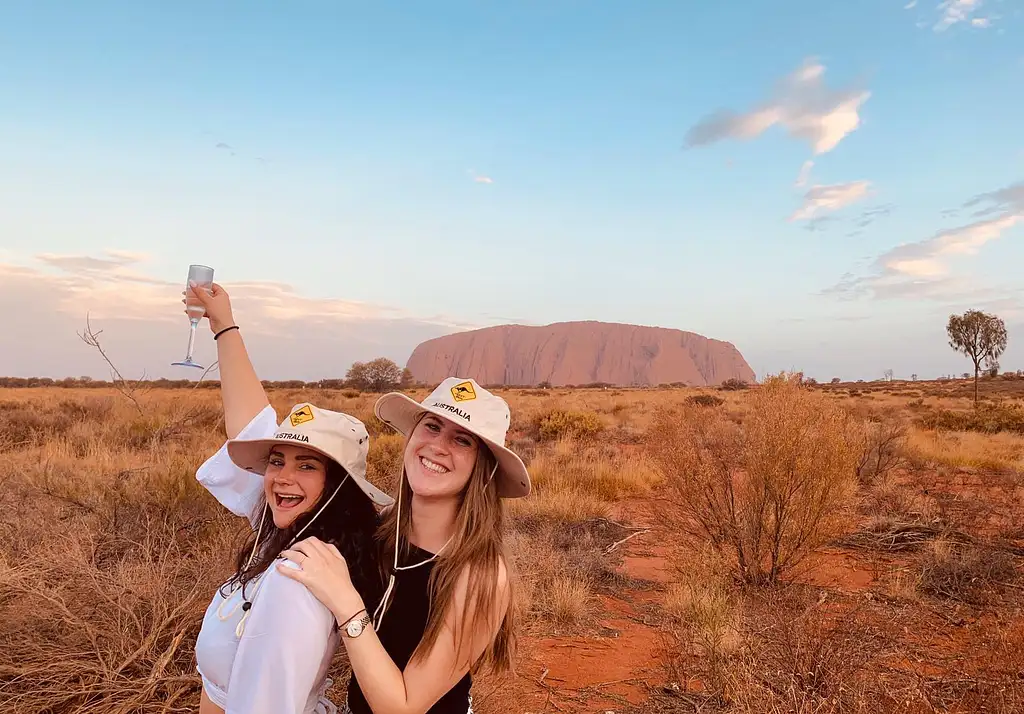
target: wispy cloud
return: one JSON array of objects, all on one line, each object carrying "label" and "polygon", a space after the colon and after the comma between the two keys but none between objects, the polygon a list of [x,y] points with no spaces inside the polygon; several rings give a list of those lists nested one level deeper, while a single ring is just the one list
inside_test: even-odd
[{"label": "wispy cloud", "polygon": [[853,221],[856,228],[862,229],[881,219],[890,215],[895,208],[895,204],[888,203],[866,209],[859,214]]},{"label": "wispy cloud", "polygon": [[823,215],[812,218],[805,223],[805,229],[812,232],[817,232],[824,231],[829,226],[837,222],[837,216]]},{"label": "wispy cloud", "polygon": [[73,277],[90,279],[100,282],[138,283],[156,285],[170,285],[165,281],[158,280],[137,271],[135,267],[147,260],[147,255],[115,250],[107,250],[104,257],[83,255],[46,253],[37,255],[36,260],[45,265],[63,271],[68,279]]},{"label": "wispy cloud", "polygon": [[964,279],[952,275],[950,261],[956,257],[974,255],[986,244],[997,239],[1010,228],[1024,223],[1024,182],[979,195],[964,203],[965,208],[989,204],[974,212],[975,221],[955,228],[939,231],[929,238],[895,247],[878,256],[872,264],[870,273],[862,276],[846,275],[834,286],[826,290],[826,294],[844,297],[904,298],[945,298],[969,295],[977,297],[989,293],[974,286]]},{"label": "wispy cloud", "polygon": [[937,7],[940,13],[939,19],[932,28],[937,32],[941,32],[959,23],[968,22],[974,27],[983,28],[990,26],[991,22],[989,18],[975,17],[984,4],[983,0],[943,0]]},{"label": "wispy cloud", "polygon": [[470,176],[473,182],[481,184],[493,184],[494,182],[493,178],[472,168],[471,168],[466,170],[466,174]]},{"label": "wispy cloud", "polygon": [[859,201],[868,196],[871,185],[869,181],[855,181],[839,184],[814,186],[805,193],[802,205],[790,216],[789,221],[807,220],[813,218],[820,212],[828,212],[835,211]]},{"label": "wispy cloud", "polygon": [[[76,338],[75,331],[83,328],[87,314],[118,346],[116,351],[129,373],[182,377],[181,372],[169,366],[171,358],[181,358],[188,326],[180,300],[184,282],[162,280],[139,270],[145,256],[109,250],[101,256],[50,253],[37,256],[35,264],[0,263],[0,309],[13,318],[7,322],[8,337],[21,348],[0,353],[0,374],[73,375],[103,376],[103,362],[94,362]],[[249,281],[224,284],[231,296],[237,321],[259,348],[252,354],[265,378],[314,378],[343,375],[351,361],[385,355],[402,362],[421,340],[480,326],[443,316],[420,316],[389,306],[342,299],[312,297],[285,283]],[[205,337],[201,341],[204,360],[212,361],[212,346]],[[35,297],[30,305],[18,309],[28,291]],[[30,333],[46,333],[46,341],[30,338]]]},{"label": "wispy cloud", "polygon": [[727,139],[753,139],[773,126],[780,125],[792,136],[807,141],[815,155],[828,153],[860,125],[859,107],[870,97],[870,92],[860,89],[831,90],[825,87],[824,80],[825,66],[809,58],[804,64],[777,84],[766,101],[745,112],[737,113],[731,110],[721,110],[702,119],[688,131],[685,140],[686,148],[710,144]]},{"label": "wispy cloud", "polygon": [[807,160],[801,167],[800,171],[794,185],[795,187],[800,188],[804,187],[810,179],[810,174],[815,162],[811,160]]}]

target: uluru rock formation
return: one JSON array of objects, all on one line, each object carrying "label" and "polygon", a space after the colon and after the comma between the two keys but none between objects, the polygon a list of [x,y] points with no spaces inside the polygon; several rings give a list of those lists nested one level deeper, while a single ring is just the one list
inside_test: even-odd
[{"label": "uluru rock formation", "polygon": [[419,383],[435,384],[450,376],[474,378],[483,385],[535,385],[546,382],[554,386],[602,383],[625,386],[652,386],[660,384],[683,383],[693,386],[712,386],[734,378],[750,383],[757,381],[754,372],[734,345],[682,330],[592,321],[577,321],[538,326],[506,325],[461,332],[429,340],[417,346],[406,364]]}]

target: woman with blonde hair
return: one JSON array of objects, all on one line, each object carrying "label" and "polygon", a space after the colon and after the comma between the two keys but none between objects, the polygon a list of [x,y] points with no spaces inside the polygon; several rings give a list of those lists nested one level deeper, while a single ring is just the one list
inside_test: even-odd
[{"label": "woman with blonde hair", "polygon": [[282,575],[303,584],[332,612],[339,626],[353,674],[348,687],[348,711],[354,714],[464,714],[472,712],[472,673],[487,664],[500,673],[510,668],[514,646],[513,577],[503,540],[503,498],[523,497],[530,493],[530,479],[523,461],[504,444],[511,417],[507,403],[470,379],[445,379],[421,404],[400,393],[384,394],[375,405],[375,415],[405,436],[402,468],[395,505],[385,509],[377,535],[386,587],[378,606],[366,602],[353,582],[351,561],[335,547],[311,536],[281,553],[298,568],[278,564]]}]

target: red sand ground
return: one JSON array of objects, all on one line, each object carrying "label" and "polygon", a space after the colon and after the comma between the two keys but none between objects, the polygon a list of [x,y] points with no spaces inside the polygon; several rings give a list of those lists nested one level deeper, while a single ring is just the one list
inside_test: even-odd
[{"label": "red sand ground", "polygon": [[[478,692],[474,708],[483,714],[503,712],[575,714],[585,712],[610,713],[641,712],[653,705],[653,698],[670,680],[665,647],[671,642],[649,613],[660,604],[664,586],[675,579],[670,557],[672,540],[659,526],[645,502],[620,503],[613,519],[646,530],[618,546],[619,573],[649,584],[602,596],[595,634],[522,639],[517,676],[497,690]],[[986,656],[996,642],[1024,644],[1024,619],[1018,606],[992,611],[921,601],[908,608],[905,602],[891,619],[883,601],[886,584],[897,569],[912,565],[903,554],[879,554],[829,547],[809,555],[792,580],[821,588],[823,605],[838,616],[851,611],[856,603],[873,601],[875,609],[855,615],[876,627],[888,641],[908,645],[907,653],[876,660],[876,666],[917,679],[923,688],[943,685],[952,671],[974,670],[981,674],[987,669]],[[961,473],[946,477],[922,474],[910,488],[929,489],[931,497],[951,501],[952,508],[974,512],[980,505],[983,517],[971,520],[994,531],[1007,531],[1006,516],[1019,507],[1020,487],[995,487],[974,475]],[[936,711],[923,701],[907,705],[906,712]],[[687,684],[688,689],[700,691],[699,681]],[[943,711],[967,711],[954,707]]]}]

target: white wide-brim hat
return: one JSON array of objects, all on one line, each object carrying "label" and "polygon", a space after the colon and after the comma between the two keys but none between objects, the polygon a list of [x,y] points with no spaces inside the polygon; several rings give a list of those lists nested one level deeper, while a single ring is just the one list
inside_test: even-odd
[{"label": "white wide-brim hat", "polygon": [[430,413],[456,424],[462,429],[476,436],[486,444],[495,457],[498,469],[495,475],[498,495],[505,498],[526,497],[531,491],[531,483],[528,471],[521,458],[504,445],[510,422],[510,410],[505,400],[483,388],[472,379],[446,378],[421,404],[399,392],[388,393],[380,397],[375,404],[374,411],[377,417],[407,437],[423,413]]},{"label": "white wide-brim hat", "polygon": [[301,403],[294,406],[287,417],[282,421],[273,437],[254,439],[233,439],[227,441],[227,452],[231,460],[242,469],[265,474],[269,454],[274,446],[285,444],[311,449],[338,463],[371,501],[379,506],[390,506],[395,500],[366,479],[369,436],[365,425],[358,419],[346,413],[322,409],[308,403]]}]

